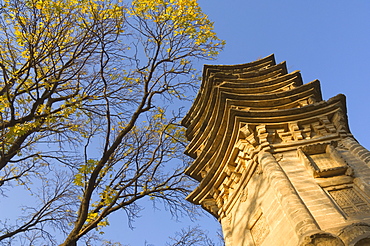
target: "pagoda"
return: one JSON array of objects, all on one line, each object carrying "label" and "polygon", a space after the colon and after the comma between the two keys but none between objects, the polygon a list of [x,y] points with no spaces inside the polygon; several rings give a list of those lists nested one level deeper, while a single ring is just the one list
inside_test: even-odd
[{"label": "pagoda", "polygon": [[329,245],[333,246],[350,245],[358,246],[370,245],[370,152],[360,145],[350,133],[347,117],[345,96],[340,94],[326,101],[322,99],[319,80],[304,84],[299,71],[288,73],[285,61],[277,65],[273,54],[262,59],[250,63],[237,65],[204,65],[202,85],[194,103],[182,123],[187,128],[186,133],[189,143],[185,152],[195,160],[186,170],[186,174],[197,180],[199,184],[187,198],[190,202],[200,205],[220,221],[225,239],[226,246],[266,246]]}]

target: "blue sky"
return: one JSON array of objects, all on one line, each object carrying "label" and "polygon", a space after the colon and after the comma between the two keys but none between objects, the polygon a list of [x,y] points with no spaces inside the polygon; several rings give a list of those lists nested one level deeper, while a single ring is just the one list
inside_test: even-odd
[{"label": "blue sky", "polygon": [[[200,71],[204,63],[215,64],[237,64],[250,62],[274,53],[277,62],[287,61],[288,71],[301,70],[305,84],[315,79],[320,79],[324,101],[340,93],[346,94],[350,128],[356,139],[366,148],[370,148],[369,130],[370,122],[370,104],[367,100],[370,96],[370,0],[362,0],[347,1],[341,0],[312,0],[308,1],[292,0],[259,0],[255,1],[243,0],[198,0],[203,10],[215,24],[215,30],[220,38],[226,40],[226,47],[217,60],[201,62],[196,66]],[[106,237],[112,240],[133,246],[144,246],[146,242],[151,245],[161,246],[177,231],[190,225],[200,225],[204,230],[208,230],[211,237],[215,237],[218,227],[218,223],[214,218],[204,217],[193,223],[186,218],[180,218],[181,222],[176,223],[171,218],[168,212],[151,209],[150,205],[134,224],[135,230],[129,229],[123,212],[118,212],[110,218],[111,226],[106,231]]]},{"label": "blue sky", "polygon": [[216,0],[210,1],[202,0],[198,2],[204,11],[215,24],[215,28],[220,38],[225,39],[227,44],[219,59],[210,63],[215,64],[225,64],[246,63],[268,55],[274,52],[277,62],[287,61],[288,71],[301,70],[305,84],[317,78],[321,81],[322,93],[325,100],[340,93],[347,95],[347,103],[350,126],[353,134],[365,147],[370,148],[369,131],[365,128],[370,125],[369,105],[367,101],[370,85],[370,1],[363,0],[353,1],[330,0],[320,1],[316,0],[304,1],[284,0],[280,1],[266,0],[256,1],[234,0],[226,1]]},{"label": "blue sky", "polygon": [[[370,108],[370,104],[367,100],[370,96],[370,1],[366,0],[345,1],[341,0],[312,0],[308,1],[286,0],[260,0],[256,1],[240,0],[198,0],[203,10],[215,24],[215,29],[221,39],[226,40],[226,47],[217,60],[198,63],[198,69],[202,69],[202,63],[217,64],[232,64],[247,63],[274,53],[276,58],[277,62],[287,61],[288,71],[300,70],[305,83],[316,79],[320,80],[324,101],[340,93],[346,94],[349,120],[351,130],[357,140],[366,148],[370,149]],[[181,223],[173,224],[166,213],[154,212],[148,208],[142,218],[135,223],[136,229],[128,233],[124,223],[114,230],[114,234],[118,233],[121,243],[128,243],[133,246],[144,245],[145,240],[154,245],[163,245],[167,238],[180,228],[192,224],[184,218]],[[203,218],[194,224],[199,224],[213,235],[217,227],[217,221],[212,218]]]}]

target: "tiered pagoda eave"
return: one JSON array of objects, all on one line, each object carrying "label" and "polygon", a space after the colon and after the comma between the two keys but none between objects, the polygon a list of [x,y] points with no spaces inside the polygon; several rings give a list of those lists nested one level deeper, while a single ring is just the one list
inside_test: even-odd
[{"label": "tiered pagoda eave", "polygon": [[[361,193],[370,195],[370,189],[364,183],[368,182],[365,173],[357,172],[355,166],[370,164],[370,153],[356,142],[349,130],[345,96],[340,94],[326,101],[322,99],[320,84],[318,79],[304,85],[299,71],[288,73],[285,62],[276,64],[274,56],[270,55],[254,62],[236,65],[204,65],[202,85],[194,103],[182,123],[187,129],[186,133],[190,143],[184,152],[195,159],[185,173],[199,181],[199,185],[186,199],[201,206],[221,221],[224,230],[227,245],[271,245],[274,233],[272,224],[290,221],[293,227],[287,226],[286,231],[293,230],[296,236],[289,240],[299,242],[306,240],[313,242],[323,237],[337,245],[345,245],[351,240],[335,234],[339,227],[346,231],[354,216],[363,215],[355,203],[350,200],[355,198],[368,206],[368,197],[359,198]],[[309,200],[314,190],[322,200],[321,204],[327,204],[327,211]],[[320,217],[324,210],[333,214],[333,225]],[[342,204],[338,194],[353,198],[343,198],[355,207],[350,209]],[[267,220],[273,223],[262,231],[256,232]],[[307,178],[307,184],[300,182],[300,176]],[[273,204],[277,204],[277,208],[271,210]],[[275,245],[291,245],[282,242]],[[370,168],[366,168],[366,173],[370,174]],[[297,211],[301,214],[299,218],[295,215]],[[366,229],[370,233],[370,224]],[[276,217],[278,221],[270,220]],[[291,208],[289,204],[295,205]]]}]

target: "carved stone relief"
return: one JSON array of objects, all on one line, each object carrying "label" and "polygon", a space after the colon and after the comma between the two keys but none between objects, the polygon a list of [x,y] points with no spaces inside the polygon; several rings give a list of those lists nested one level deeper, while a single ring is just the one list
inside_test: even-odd
[{"label": "carved stone relief", "polygon": [[354,187],[345,187],[340,189],[336,189],[332,188],[327,190],[330,195],[346,216],[355,216],[370,213],[370,208],[369,203],[364,199],[366,198],[361,197]]},{"label": "carved stone relief", "polygon": [[240,200],[241,202],[245,202],[247,200],[248,196],[248,189],[246,186],[242,191],[240,196]]},{"label": "carved stone relief", "polygon": [[297,150],[298,155],[308,169],[316,179],[317,183],[327,191],[329,195],[347,217],[351,217],[370,213],[370,208],[369,204],[365,198],[360,196],[353,183],[353,171],[348,165],[335,148],[336,142],[325,143],[303,146]]},{"label": "carved stone relief", "polygon": [[202,202],[202,205],[206,208],[208,208],[206,209],[214,214],[218,214],[219,208],[215,200],[216,199],[210,198],[206,199]]},{"label": "carved stone relief", "polygon": [[251,234],[256,246],[257,246],[261,245],[268,234],[269,234],[270,230],[267,222],[266,221],[265,217],[262,212],[250,229]]},{"label": "carved stone relief", "polygon": [[277,162],[278,160],[278,162],[281,161],[283,158],[283,154],[279,153],[277,154],[274,155],[274,156]]},{"label": "carved stone relief", "polygon": [[[306,140],[314,138],[326,136],[337,133],[337,127],[330,119],[328,115],[325,115],[312,119],[308,122],[291,122],[283,123],[278,125],[262,124],[242,124],[239,132],[239,138],[245,140],[254,147],[258,145],[262,145],[265,143],[271,144],[275,144],[295,142],[302,140]],[[335,113],[336,117],[331,117],[336,120],[341,119],[338,115],[341,114]]]}]

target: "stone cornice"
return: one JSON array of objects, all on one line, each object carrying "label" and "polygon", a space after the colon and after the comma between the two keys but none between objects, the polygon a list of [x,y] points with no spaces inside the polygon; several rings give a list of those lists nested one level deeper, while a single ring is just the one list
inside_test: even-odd
[{"label": "stone cornice", "polygon": [[[279,123],[274,123],[279,120],[279,116],[286,116],[282,110],[274,112],[276,117],[259,117],[259,120],[252,114],[261,115],[264,111],[254,112],[231,109],[229,115],[222,119],[229,119],[219,125],[226,125],[222,130],[226,130],[217,136],[218,138],[208,144],[196,159],[192,165],[186,171],[187,174],[202,182],[189,196],[188,199],[196,203],[200,203],[212,193],[212,189],[223,183],[227,175],[227,170],[229,165],[235,162],[235,149],[238,144],[239,139],[244,139],[252,145],[256,153],[262,149],[274,149],[270,152],[279,152],[279,148],[287,149],[292,148],[296,149],[300,146],[317,142],[337,140],[341,138],[339,129],[333,123],[329,122],[322,124],[322,128],[316,131],[323,131],[322,135],[316,135],[312,137],[303,137],[302,134],[303,129],[295,129],[294,122],[298,125],[306,123],[325,121],[325,117],[333,118],[335,114],[343,115],[342,96],[338,96],[327,102],[322,102],[301,108],[285,110],[285,113],[290,112],[290,120],[286,118]],[[261,125],[266,129],[270,127],[278,129],[280,127],[290,128],[285,132],[291,136],[291,141],[279,143],[273,143],[269,138],[268,134],[262,130]],[[248,121],[248,127],[253,128],[260,127],[260,129],[251,129],[250,133],[247,137],[244,130],[241,134],[242,125],[246,125]],[[206,166],[208,169],[203,177],[201,173]],[[249,160],[254,158],[253,153],[250,153]],[[294,140],[294,135],[302,136]],[[342,129],[344,134],[350,132]]]},{"label": "stone cornice", "polygon": [[[318,80],[287,91],[283,91],[271,94],[256,94],[252,95],[243,93],[243,91],[235,90],[229,88],[225,89],[219,87],[215,87],[211,98],[208,102],[207,107],[198,119],[198,124],[194,124],[187,129],[187,135],[192,140],[187,149],[192,149],[193,145],[202,144],[199,139],[201,137],[207,137],[210,133],[210,131],[217,129],[214,124],[221,119],[227,110],[234,108],[246,111],[266,111],[277,110],[301,107],[321,100],[321,97],[319,81]],[[194,156],[194,153],[187,151],[190,155]]]},{"label": "stone cornice", "polygon": [[[342,95],[338,95],[327,102],[323,101],[298,108],[275,110],[245,110],[241,108],[243,100],[236,101],[230,100],[224,100],[225,103],[222,108],[218,103],[213,107],[220,109],[215,112],[211,112],[211,117],[206,121],[207,123],[201,133],[198,133],[189,144],[186,153],[196,158],[195,162],[210,151],[214,149],[218,149],[218,144],[221,140],[221,136],[227,136],[231,130],[230,125],[232,125],[235,118],[243,119],[242,121],[257,125],[260,124],[267,124],[274,125],[277,127],[288,122],[299,122],[302,124],[312,121],[312,118],[316,118],[320,115],[329,115],[331,118],[334,111],[341,111],[344,115],[346,114],[345,101],[345,97]],[[195,153],[203,143],[205,151],[199,156]],[[234,105],[239,101],[240,105]],[[345,125],[347,129],[348,131],[348,125]],[[221,141],[230,141],[225,139]]]}]

